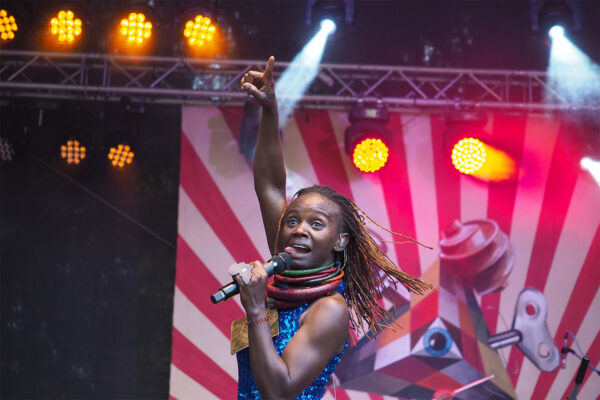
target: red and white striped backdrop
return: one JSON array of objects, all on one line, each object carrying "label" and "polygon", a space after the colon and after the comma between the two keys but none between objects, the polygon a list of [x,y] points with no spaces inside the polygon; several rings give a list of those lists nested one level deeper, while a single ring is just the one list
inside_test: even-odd
[{"label": "red and white striped backdrop", "polygon": [[[521,169],[522,175],[519,181],[493,185],[475,181],[455,171],[444,153],[443,136],[446,127],[443,117],[437,115],[392,114],[388,127],[395,135],[388,165],[379,173],[365,176],[353,167],[343,148],[344,131],[348,124],[345,112],[309,110],[295,113],[283,130],[285,156],[288,169],[288,195],[305,186],[316,183],[329,185],[352,198],[371,217],[383,225],[434,246],[434,251],[411,245],[390,245],[387,252],[407,272],[418,276],[437,259],[440,232],[454,220],[493,218],[508,235],[516,253],[516,262],[507,288],[500,293],[482,296],[481,303],[491,333],[507,330],[494,308],[511,324],[516,297],[524,287],[535,287],[544,293],[548,303],[548,326],[559,348],[566,329],[572,329],[586,352],[597,366],[600,359],[600,210],[600,188],[574,164],[569,164],[564,144],[569,140],[570,130],[555,117],[490,114],[486,130],[509,151]],[[233,399],[236,395],[237,368],[235,358],[229,355],[230,322],[244,315],[238,299],[213,306],[208,298],[217,288],[231,280],[225,271],[232,262],[269,259],[269,255],[253,185],[251,166],[237,150],[242,108],[189,107],[182,110],[181,170],[170,392],[171,399]],[[567,369],[543,374],[513,346],[502,350],[519,399],[566,398],[579,362],[571,356]],[[582,399],[595,398],[600,391],[600,377],[588,373],[580,394]],[[384,396],[337,389],[338,399],[389,399]],[[385,239],[393,239],[384,231],[374,228]]]}]

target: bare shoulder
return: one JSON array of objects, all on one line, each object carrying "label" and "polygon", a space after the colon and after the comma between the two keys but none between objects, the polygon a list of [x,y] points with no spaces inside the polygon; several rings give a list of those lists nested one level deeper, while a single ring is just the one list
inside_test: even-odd
[{"label": "bare shoulder", "polygon": [[307,311],[302,322],[306,324],[317,324],[320,326],[322,331],[328,331],[332,333],[336,331],[347,333],[349,318],[349,312],[347,304],[343,296],[338,293],[333,294],[316,300]]}]

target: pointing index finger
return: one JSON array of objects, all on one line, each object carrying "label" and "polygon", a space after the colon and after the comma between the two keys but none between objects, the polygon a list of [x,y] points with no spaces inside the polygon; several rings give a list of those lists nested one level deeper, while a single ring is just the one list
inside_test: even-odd
[{"label": "pointing index finger", "polygon": [[269,57],[269,58],[263,74],[263,78],[267,81],[268,81],[272,80],[273,76],[272,72],[275,60],[273,56]]}]

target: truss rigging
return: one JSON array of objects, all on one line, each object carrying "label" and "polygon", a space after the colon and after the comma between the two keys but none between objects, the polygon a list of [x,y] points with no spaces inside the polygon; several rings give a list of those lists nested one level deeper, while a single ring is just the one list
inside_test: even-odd
[{"label": "truss rigging", "polygon": [[[265,61],[200,59],[188,58],[23,51],[5,51],[0,52],[0,97],[15,97],[119,101],[125,96],[132,101],[181,104],[242,104],[247,95],[240,91],[239,82],[243,74],[252,69],[262,69]],[[555,91],[547,82],[545,72],[530,71],[412,67],[336,64],[321,64],[317,76],[298,103],[299,108],[346,108],[360,100],[367,102],[382,101],[391,108],[474,107],[531,111],[558,110],[600,110],[600,104],[575,105]],[[276,78],[286,69],[288,62],[276,62],[274,73]]]}]

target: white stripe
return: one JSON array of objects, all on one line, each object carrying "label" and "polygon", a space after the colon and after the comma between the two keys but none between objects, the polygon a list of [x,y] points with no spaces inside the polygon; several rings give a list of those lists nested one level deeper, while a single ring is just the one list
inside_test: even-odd
[{"label": "white stripe", "polygon": [[[600,290],[598,290],[586,314],[578,331],[574,333],[584,352],[587,353],[600,329],[600,318],[598,318],[597,313],[600,308]],[[567,368],[559,371],[548,393],[547,398],[552,399],[558,399],[573,381],[579,367],[580,360],[572,355],[568,355],[567,362]],[[600,378],[593,372],[588,370],[587,374],[593,374],[588,379],[581,392],[577,397],[580,399],[592,399],[600,393]],[[569,338],[570,347],[579,353],[576,344]],[[585,391],[590,390],[595,388],[592,395],[584,395]],[[598,360],[590,359],[591,364],[600,362]],[[576,292],[572,295],[576,296]]]},{"label": "white stripe", "polygon": [[[600,203],[600,192],[595,184],[580,177],[576,183],[573,194],[555,252],[544,291],[548,306],[548,312],[547,323],[551,336],[555,337],[557,328],[564,315],[570,297],[578,295],[573,290],[589,249],[596,230],[600,221],[600,214],[588,212]],[[522,370],[517,386],[520,390],[519,395],[531,396],[540,375],[540,371],[529,363],[526,371]],[[566,387],[562,387],[559,397]],[[548,398],[556,398],[554,395]]]},{"label": "white stripe", "polygon": [[478,181],[461,173],[460,178],[461,221],[463,222],[488,218],[487,217],[488,189],[488,182]]},{"label": "white stripe", "polygon": [[572,293],[575,284],[588,252],[595,233],[600,223],[600,212],[589,212],[596,208],[600,202],[600,192],[596,184],[580,176],[575,186],[572,198],[556,249],[551,269],[543,292],[548,295],[549,306],[548,311],[548,326],[553,337],[564,313],[570,297],[577,297],[577,293]]},{"label": "white stripe", "polygon": [[[542,205],[553,151],[559,126],[556,120],[540,116],[528,116],[521,167],[522,176],[517,186],[515,206],[512,220],[510,241],[515,251],[515,265],[509,279],[510,283],[502,293],[500,303],[500,312],[508,321],[512,321],[516,300],[525,283],[538,224],[546,222],[539,220]],[[525,357],[515,390],[519,398],[529,398],[535,386],[536,380],[529,378],[540,371]]]},{"label": "white stripe", "polygon": [[218,399],[218,398],[183,372],[176,367],[175,365],[171,364],[170,379],[170,394],[179,400],[196,400],[200,399],[205,400]]},{"label": "white stripe", "polygon": [[437,259],[439,252],[439,234],[440,230],[437,209],[436,187],[434,167],[433,150],[430,115],[422,116],[402,115],[404,145],[406,152],[406,163],[409,182],[416,235],[419,241],[434,247],[433,251],[417,244],[420,263],[420,270],[423,274]]},{"label": "white stripe", "polygon": [[368,393],[360,391],[350,390],[346,390],[346,392],[351,400],[370,400],[370,397]]},{"label": "white stripe", "polygon": [[237,365],[235,357],[231,355],[229,350],[230,344],[229,339],[190,301],[180,289],[176,287],[174,297],[174,304],[173,325],[189,340],[199,349],[217,364],[235,380],[237,380]]},{"label": "white stripe", "polygon": [[[221,284],[225,284],[230,282],[231,278],[227,272],[227,268],[235,262],[231,255],[214,232],[188,196],[184,189],[180,185],[179,196],[179,206],[178,225],[179,233],[200,260]],[[241,307],[239,296],[235,296],[234,299]]]},{"label": "white stripe", "polygon": [[[520,174],[523,174],[517,185],[514,209],[512,218],[510,240],[515,252],[515,265],[511,273],[508,286],[501,292],[499,312],[508,322],[512,321],[516,300],[525,283],[537,227],[553,150],[558,129],[558,123],[551,119],[540,116],[530,116],[527,120]],[[496,332],[502,332],[504,328],[498,317]]]},{"label": "white stripe", "polygon": [[[379,224],[385,227],[390,227],[383,191],[378,175],[362,173],[354,166],[350,158],[345,152],[344,141],[345,130],[348,125],[346,113],[338,112],[329,112],[330,118],[339,148],[344,167],[352,193],[352,197],[356,204],[371,218]],[[378,227],[371,222],[367,222],[367,226],[374,232],[381,236],[382,239],[389,241],[399,240],[388,232]],[[387,251],[386,253],[390,259],[398,263],[394,245],[390,243],[385,243]]]},{"label": "white stripe", "polygon": [[[461,222],[464,222],[477,219],[483,219],[487,218],[488,199],[488,182],[482,181],[460,173],[460,210],[461,214],[460,216]],[[493,128],[494,113],[488,113],[487,125],[482,129],[487,132],[491,132]]]},{"label": "white stripe", "polygon": [[[182,129],[216,185],[239,222],[253,242],[263,260],[270,259],[270,254],[267,243],[257,198],[254,192],[253,176],[252,171],[244,157],[238,150],[238,144],[218,108],[214,107],[182,107]],[[197,181],[198,186],[203,183]]]},{"label": "white stripe", "polygon": [[286,192],[288,199],[299,190],[299,189],[319,183],[301,134],[297,124],[295,118],[289,117],[282,131],[282,142],[283,146],[285,163],[287,171]]}]

